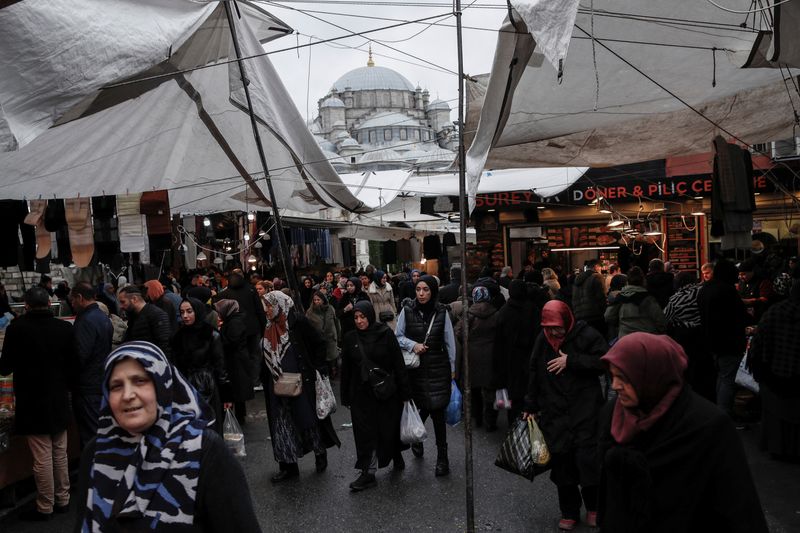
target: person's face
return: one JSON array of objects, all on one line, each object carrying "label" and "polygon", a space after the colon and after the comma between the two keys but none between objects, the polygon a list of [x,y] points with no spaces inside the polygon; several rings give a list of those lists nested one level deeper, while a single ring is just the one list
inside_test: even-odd
[{"label": "person's face", "polygon": [[513,278],[513,270],[509,270],[507,274],[507,277],[512,278]]},{"label": "person's face", "polygon": [[602,265],[598,264],[595,264],[592,270],[597,273],[601,273],[602,271]]},{"label": "person's face", "polygon": [[267,316],[271,319],[273,319],[277,316],[278,310],[279,309],[275,306],[266,301],[265,308]]},{"label": "person's face", "polygon": [[[794,270],[797,266],[797,262],[795,261],[790,260],[788,263],[789,268],[790,272]],[[1,290],[4,292],[4,289],[0,289]]]},{"label": "person's face", "polygon": [[86,307],[85,300],[82,296],[78,294],[70,293],[68,297],[69,302],[72,307],[76,312],[80,312]]},{"label": "person's face", "polygon": [[429,286],[424,282],[419,282],[416,286],[416,298],[420,304],[426,304],[431,298],[431,291]]},{"label": "person's face", "polygon": [[384,274],[384,275],[381,279],[383,284],[385,284],[389,283],[389,278],[388,274]]},{"label": "person's face", "polygon": [[130,296],[126,293],[119,293],[118,297],[119,301],[120,307],[123,311],[127,311],[132,308],[132,302]]},{"label": "person's face", "polygon": [[617,367],[613,365],[610,365],[610,372],[612,379],[611,387],[618,395],[618,400],[624,408],[635,408],[639,403],[638,396],[633,386],[621,370]]},{"label": "person's face", "polygon": [[346,284],[346,289],[349,294],[354,294],[356,291],[356,286],[350,281],[349,280]]},{"label": "person's face", "polygon": [[326,282],[331,283],[335,280],[334,279],[333,273],[329,272],[326,275],[325,280]]},{"label": "person's face", "polygon": [[366,288],[368,287],[370,283],[370,279],[368,276],[364,275],[365,276],[360,276],[360,280],[362,284],[362,287]]},{"label": "person's face", "polygon": [[566,333],[566,329],[562,326],[543,326],[543,329],[552,337],[560,339],[565,337]]},{"label": "person's face", "polygon": [[420,276],[420,273],[418,272],[413,272],[411,278],[413,283],[415,283],[419,280]]},{"label": "person's face", "polygon": [[355,324],[358,330],[365,330],[368,328],[369,324],[368,320],[364,314],[357,310],[354,314],[354,318]]},{"label": "person's face", "polygon": [[318,307],[323,305],[323,301],[322,300],[318,295],[314,295],[314,296],[312,299],[312,303],[313,305]]},{"label": "person's face", "polygon": [[705,283],[713,279],[713,269],[709,268],[706,268],[702,270],[702,279]]},{"label": "person's face", "polygon": [[311,279],[309,278],[305,278],[304,282],[304,286],[307,288],[311,288],[313,283]]},{"label": "person's face", "polygon": [[179,309],[180,313],[181,319],[184,325],[189,326],[194,324],[196,319],[196,315],[193,308],[189,302],[182,302]]},{"label": "person's face", "polygon": [[266,289],[260,284],[257,284],[255,287],[259,297],[264,297],[262,296],[266,293]]},{"label": "person's face", "polygon": [[108,400],[114,418],[122,429],[135,436],[144,432],[154,424],[158,415],[158,406],[155,389],[152,379],[139,362],[132,359],[124,359],[115,365],[108,382],[109,395]]}]

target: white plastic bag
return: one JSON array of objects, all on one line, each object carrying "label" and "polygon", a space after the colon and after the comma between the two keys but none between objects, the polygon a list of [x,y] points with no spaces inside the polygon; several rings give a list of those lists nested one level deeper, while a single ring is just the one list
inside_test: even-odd
[{"label": "white plastic bag", "polygon": [[502,389],[496,390],[496,397],[494,405],[494,410],[507,410],[512,408],[512,403],[510,399],[508,393],[508,389]]},{"label": "white plastic bag", "polygon": [[760,390],[759,383],[754,378],[751,371],[747,367],[748,354],[745,354],[740,363],[735,378],[735,383],[740,386],[758,395]]},{"label": "white plastic bag", "polygon": [[401,441],[406,444],[413,444],[423,442],[427,437],[427,432],[419,414],[419,412],[413,401],[405,401],[401,419]]},{"label": "white plastic bag", "polygon": [[323,377],[317,370],[316,375],[315,389],[316,391],[316,413],[318,419],[323,420],[336,410],[337,406],[336,399],[329,380],[327,376]]},{"label": "white plastic bag", "polygon": [[235,416],[230,408],[227,408],[223,425],[223,437],[226,444],[236,457],[245,457],[246,455],[244,436],[243,432]]}]

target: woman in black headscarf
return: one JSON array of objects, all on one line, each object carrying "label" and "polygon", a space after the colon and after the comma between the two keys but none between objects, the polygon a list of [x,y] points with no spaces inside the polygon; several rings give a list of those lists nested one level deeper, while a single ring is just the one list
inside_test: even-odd
[{"label": "woman in black headscarf", "polygon": [[309,275],[303,279],[303,285],[300,289],[300,298],[304,309],[309,309],[312,304],[312,299],[316,291],[314,287],[315,283],[313,278]]},{"label": "woman in black headscarf", "polygon": [[[402,446],[400,440],[400,421],[403,402],[410,398],[406,368],[397,340],[389,327],[376,321],[375,310],[370,302],[360,301],[355,304],[355,330],[348,333],[343,340],[341,396],[343,405],[350,408],[357,454],[356,468],[362,473],[350,486],[353,492],[376,486],[375,473],[378,467],[384,467],[393,460],[395,469],[402,470],[406,466],[401,454]],[[368,381],[368,367],[378,367],[392,375],[398,390],[390,399],[377,400]]]},{"label": "woman in black headscarf", "polygon": [[369,301],[368,295],[362,291],[362,285],[359,277],[352,277],[347,280],[346,285],[345,293],[339,301],[336,313],[340,323],[340,328],[342,339],[347,332],[355,330],[354,316],[355,308],[355,304],[360,301]]},{"label": "woman in black headscarf", "polygon": [[219,333],[204,321],[207,307],[201,302],[193,298],[185,298],[180,305],[181,325],[171,341],[173,364],[184,376],[214,411],[216,418],[213,428],[221,434],[222,422],[222,406],[219,391],[219,387],[228,385],[228,378],[225,365],[222,341]]},{"label": "woman in black headscarf", "polygon": [[[438,303],[438,284],[433,276],[426,275],[419,278],[415,286],[416,298],[405,306],[398,317],[395,334],[402,349],[412,351],[418,355],[420,360],[419,367],[408,370],[411,393],[424,423],[430,415],[433,421],[438,454],[435,470],[435,476],[443,476],[449,474],[449,464],[447,453],[445,410],[450,400],[451,382],[455,372],[455,359],[456,355],[454,330],[445,306]],[[422,457],[424,452],[422,443],[412,445],[412,451],[416,457]]]}]

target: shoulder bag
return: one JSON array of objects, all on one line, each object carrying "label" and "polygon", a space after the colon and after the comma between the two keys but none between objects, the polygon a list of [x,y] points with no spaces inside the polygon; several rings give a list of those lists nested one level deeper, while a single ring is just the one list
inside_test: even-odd
[{"label": "shoulder bag", "polygon": [[276,364],[269,359],[262,345],[262,351],[268,369],[272,375],[273,379],[273,391],[276,396],[281,397],[298,397],[302,392],[302,383],[303,381],[301,373],[287,372],[283,372],[279,364]]},{"label": "shoulder bag", "polygon": [[362,358],[361,363],[367,371],[368,381],[376,398],[381,401],[386,400],[393,396],[396,392],[397,388],[393,374],[385,370],[374,363],[367,357],[359,339],[358,346]]},{"label": "shoulder bag", "polygon": [[[401,349],[405,364],[406,368],[415,368],[419,367],[420,363],[419,355],[414,352],[413,348],[410,350]],[[432,325],[436,318],[436,314],[435,312],[433,317],[432,317],[422,344],[425,345],[427,341],[432,328]]]}]

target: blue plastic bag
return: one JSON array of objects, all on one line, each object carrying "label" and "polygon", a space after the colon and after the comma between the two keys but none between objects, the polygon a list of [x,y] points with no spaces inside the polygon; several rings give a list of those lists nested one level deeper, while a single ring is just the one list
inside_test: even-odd
[{"label": "blue plastic bag", "polygon": [[446,423],[451,426],[455,426],[461,422],[462,416],[462,395],[454,379],[451,384],[451,397],[446,412]]}]

